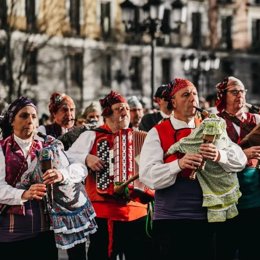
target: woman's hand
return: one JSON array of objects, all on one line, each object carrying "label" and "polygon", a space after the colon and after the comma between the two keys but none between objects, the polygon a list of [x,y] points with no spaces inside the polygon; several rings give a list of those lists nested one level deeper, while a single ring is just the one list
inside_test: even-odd
[{"label": "woman's hand", "polygon": [[50,169],[46,171],[43,175],[43,183],[47,185],[48,184],[52,184],[60,182],[63,180],[63,176],[61,172],[56,169],[52,168],[54,169]]},{"label": "woman's hand", "polygon": [[22,199],[25,200],[31,200],[35,199],[38,200],[42,200],[42,199],[46,194],[46,185],[41,183],[39,183],[31,185],[29,189],[25,191],[22,195]]}]

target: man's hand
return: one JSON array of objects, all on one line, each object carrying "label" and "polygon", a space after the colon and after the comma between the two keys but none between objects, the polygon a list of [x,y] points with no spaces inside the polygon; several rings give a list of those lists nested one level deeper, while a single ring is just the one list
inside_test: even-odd
[{"label": "man's hand", "polygon": [[200,154],[185,154],[180,160],[179,158],[178,164],[179,162],[179,166],[182,170],[185,169],[191,169],[193,170],[198,168],[201,164],[203,160],[203,156]]},{"label": "man's hand", "polygon": [[243,151],[247,157],[247,159],[256,159],[260,160],[260,146],[253,146],[251,147],[243,150]]},{"label": "man's hand", "polygon": [[99,171],[103,169],[105,165],[105,162],[103,161],[98,157],[94,155],[90,154],[86,156],[85,163],[87,167],[88,167],[93,171]]},{"label": "man's hand", "polygon": [[204,159],[208,159],[214,161],[219,161],[220,157],[220,154],[218,150],[214,144],[212,143],[204,143],[200,145],[199,151],[201,155],[202,155]]}]

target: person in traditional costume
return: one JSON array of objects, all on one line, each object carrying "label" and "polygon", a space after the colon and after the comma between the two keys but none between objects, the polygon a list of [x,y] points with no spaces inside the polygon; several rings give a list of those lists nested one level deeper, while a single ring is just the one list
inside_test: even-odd
[{"label": "person in traditional costume", "polygon": [[69,131],[74,128],[76,107],[74,102],[72,98],[64,93],[55,92],[51,94],[49,105],[49,110],[51,117],[52,124],[46,125],[41,125],[38,127],[38,131],[43,133],[44,134],[50,135],[56,138]]},{"label": "person in traditional costume", "polygon": [[87,106],[82,114],[82,118],[86,119],[85,124],[87,124],[87,128],[92,128],[100,126],[103,122],[102,121],[102,115],[101,117],[102,110],[100,105],[98,101],[93,101]]},{"label": "person in traditional costume", "polygon": [[127,100],[130,110],[130,123],[129,127],[133,129],[134,130],[138,131],[139,129],[139,125],[143,116],[144,116],[144,111],[143,106],[139,99],[135,96],[130,96]]},{"label": "person in traditional costume", "polygon": [[[38,131],[44,134],[50,135],[55,138],[59,138],[63,144],[65,150],[67,150],[69,147],[79,135],[81,132],[85,131],[85,126],[80,126],[76,127],[75,123],[76,117],[76,107],[73,99],[68,95],[64,93],[54,92],[50,97],[49,106],[49,110],[51,117],[52,124],[44,126],[44,125],[39,126]],[[80,243],[73,247],[67,250],[68,256],[72,259],[82,257],[84,258],[84,255],[86,255],[86,249],[85,251],[86,246],[84,241],[84,243]]]},{"label": "person in traditional costume", "polygon": [[[201,137],[197,139],[191,138],[191,145],[197,142],[196,149],[177,151],[171,150],[172,146],[178,142],[182,145],[181,140],[187,138],[199,127],[199,120],[196,119],[196,107],[199,103],[197,90],[193,83],[185,79],[177,78],[171,82],[172,90],[170,94],[173,109],[173,113],[170,118],[153,127],[148,133],[143,145],[140,157],[140,181],[155,191],[154,211],[153,220],[153,229],[154,251],[155,259],[196,259],[207,260],[214,259],[215,253],[213,244],[215,231],[214,229],[216,217],[218,221],[225,221],[229,211],[218,206],[215,208],[221,210],[223,214],[215,214],[213,205],[210,209],[206,204],[216,200],[221,201],[221,195],[227,196],[228,200],[232,200],[221,187],[221,194],[218,199],[216,194],[211,194],[215,196],[212,201],[205,197],[205,194],[210,195],[208,192],[211,185],[202,187],[199,173],[196,178],[192,178],[194,171],[199,169],[204,160],[215,169],[215,178],[221,178],[224,169],[227,175],[232,175],[228,186],[236,200],[239,195],[238,186],[236,180],[236,173],[244,168],[246,163],[246,157],[240,147],[233,143],[226,135],[221,146],[217,146],[214,142],[203,142]],[[221,134],[224,130],[224,126],[221,122],[220,127],[213,134]],[[236,213],[233,201],[230,203],[232,218]],[[213,131],[207,128],[207,134]],[[214,180],[215,185],[218,186],[218,181]],[[198,134],[202,133],[202,127]],[[213,173],[210,177],[214,178]]]},{"label": "person in traditional costume", "polygon": [[168,95],[171,90],[171,85],[169,84],[164,84],[160,86],[159,86],[155,93],[153,102],[154,101],[158,107],[158,111],[153,111],[152,113],[148,113],[143,116],[139,125],[139,130],[145,131],[147,132],[155,125],[161,122],[165,119],[169,118],[172,112],[172,106],[168,99],[169,95]]},{"label": "person in traditional costume", "polygon": [[66,150],[70,149],[69,148],[75,141],[79,136],[79,135],[85,131],[99,127],[102,123],[103,121],[101,115],[101,108],[100,104],[96,101],[93,101],[86,107],[83,113],[80,117],[83,121],[82,125],[77,125],[71,129],[57,138],[63,143],[65,151]]},{"label": "person in traditional costume", "polygon": [[[122,129],[128,129],[130,119],[129,106],[126,99],[117,92],[112,91],[102,99],[99,100],[102,107],[102,114],[105,123],[98,128],[83,132],[72,145],[67,152],[68,157],[70,161],[79,161],[86,164],[89,172],[85,186],[94,208],[97,215],[96,219],[98,226],[98,231],[94,234],[90,236],[90,243],[87,255],[87,260],[102,260],[115,259],[119,255],[124,255],[125,259],[130,260],[136,260],[151,259],[151,242],[145,231],[145,223],[147,212],[147,205],[124,197],[108,193],[102,187],[107,185],[111,181],[104,179],[108,171],[110,177],[113,172],[111,167],[114,163],[106,162],[106,154],[110,154],[114,147],[113,143],[115,135]],[[123,158],[123,154],[119,153],[119,158]]]},{"label": "person in traditional costume", "polygon": [[[217,230],[217,247],[218,259],[233,259],[236,254],[239,260],[250,259],[260,259],[260,252],[258,246],[258,240],[254,238],[260,234],[260,174],[258,164],[260,157],[260,142],[255,134],[251,143],[250,133],[259,133],[254,130],[260,122],[260,115],[247,112],[246,105],[246,89],[241,80],[233,76],[225,77],[221,82],[216,85],[217,95],[216,106],[219,112],[218,116],[222,117],[226,122],[227,126],[227,132],[231,140],[241,146],[247,158],[247,165],[245,169],[238,173],[239,184],[242,195],[239,200],[237,206],[240,214],[230,223],[226,226]],[[231,233],[233,239],[229,239]],[[218,250],[218,247],[226,250]]]},{"label": "person in traditional costume", "polygon": [[[30,164],[36,155],[36,151],[42,148],[41,142],[33,141],[34,132],[37,126],[38,119],[35,105],[28,98],[20,97],[13,102],[9,107],[2,120],[0,125],[3,133],[3,140],[0,141],[0,201],[1,205],[0,226],[0,249],[1,253],[11,259],[20,259],[24,253],[26,259],[35,259],[39,257],[41,259],[58,259],[58,254],[54,239],[54,233],[49,230],[50,226],[47,216],[44,209],[43,200],[46,194],[46,185],[42,183],[31,185],[28,190],[18,189],[15,187]],[[55,175],[58,181],[62,180],[62,175]],[[35,252],[40,252],[36,256]]]},{"label": "person in traditional costume", "polygon": [[1,253],[9,256],[10,259],[19,259],[23,251],[26,255],[26,259],[58,259],[57,247],[67,249],[85,241],[88,234],[96,231],[95,215],[94,210],[88,198],[84,193],[84,186],[82,191],[75,189],[86,178],[86,166],[81,164],[70,164],[66,156],[62,151],[62,144],[52,145],[53,138],[47,142],[36,139],[36,129],[38,125],[38,119],[36,107],[31,100],[25,97],[20,97],[11,104],[0,123],[4,139],[0,141],[0,246]]}]

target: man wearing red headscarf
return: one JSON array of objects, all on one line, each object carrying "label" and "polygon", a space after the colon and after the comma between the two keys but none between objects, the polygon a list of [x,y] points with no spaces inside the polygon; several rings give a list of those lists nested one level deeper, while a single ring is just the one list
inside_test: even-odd
[{"label": "man wearing red headscarf", "polygon": [[[147,213],[147,205],[141,203],[107,194],[103,194],[97,191],[98,186],[97,181],[98,172],[110,171],[110,165],[104,162],[107,159],[102,157],[109,151],[113,150],[113,145],[114,135],[121,129],[127,129],[130,121],[130,109],[126,99],[117,92],[111,91],[106,97],[100,100],[102,110],[102,114],[105,123],[97,129],[86,131],[80,135],[67,152],[69,159],[73,161],[81,161],[87,165],[89,172],[86,182],[86,189],[94,207],[96,214],[96,221],[98,225],[98,231],[94,234],[90,236],[90,245],[88,251],[88,260],[101,260],[116,259],[117,254],[124,255],[126,260],[136,260],[151,259],[151,250],[150,241],[145,232],[145,220]],[[99,147],[105,143],[107,147],[101,152]],[[123,155],[119,154],[120,158]]]},{"label": "man wearing red headscarf", "polygon": [[[234,259],[234,255],[237,254],[240,260],[249,259],[260,259],[260,252],[258,246],[258,240],[254,238],[259,235],[260,229],[260,172],[259,168],[260,152],[260,147],[258,138],[254,138],[248,142],[244,139],[260,122],[260,115],[247,112],[245,107],[246,103],[246,90],[242,81],[235,77],[229,76],[221,82],[217,84],[217,97],[216,106],[219,112],[219,116],[225,119],[227,126],[227,132],[231,140],[241,146],[247,158],[247,165],[245,169],[238,173],[239,184],[242,195],[238,202],[239,215],[234,220],[231,225],[227,226],[222,229],[218,229],[216,238],[217,244],[220,248],[224,248],[222,244],[229,245],[224,251],[216,250],[219,254],[218,259]],[[234,239],[230,241],[228,238],[229,234],[233,234]]]},{"label": "man wearing red headscarf", "polygon": [[47,125],[45,126],[43,125],[39,126],[38,131],[44,134],[47,134],[52,136],[56,138],[60,137],[63,134],[73,129],[75,122],[75,113],[76,109],[75,104],[72,98],[64,93],[55,92],[51,94],[49,105],[49,110],[51,117],[52,124]]},{"label": "man wearing red headscarf", "polygon": [[190,178],[191,173],[198,168],[204,159],[214,161],[220,165],[227,173],[235,172],[239,169],[243,169],[246,160],[242,150],[233,142],[219,150],[213,143],[202,143],[199,148],[198,153],[185,153],[176,152],[169,156],[165,156],[170,146],[189,135],[196,126],[196,122],[195,118],[196,110],[193,106],[198,106],[198,95],[196,87],[189,81],[185,79],[177,78],[171,82],[172,90],[169,95],[173,108],[173,113],[170,118],[155,126],[149,131],[142,148],[140,159],[140,181],[155,191],[154,213],[153,220],[153,229],[154,251],[155,259],[168,259],[185,260],[192,259],[209,260],[214,259],[213,241],[214,233],[213,224],[208,222],[207,215],[207,208],[202,206],[203,196],[201,187],[197,178],[194,180]]}]

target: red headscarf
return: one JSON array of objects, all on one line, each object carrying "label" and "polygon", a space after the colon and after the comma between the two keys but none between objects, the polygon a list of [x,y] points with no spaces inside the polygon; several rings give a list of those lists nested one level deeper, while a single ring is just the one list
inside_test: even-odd
[{"label": "red headscarf", "polygon": [[175,78],[170,84],[172,85],[172,90],[170,94],[171,98],[172,97],[180,90],[189,86],[195,87],[193,83],[186,79],[179,78]]},{"label": "red headscarf", "polygon": [[102,116],[108,116],[112,114],[113,112],[111,108],[112,106],[113,105],[117,103],[127,103],[126,99],[118,93],[116,92],[112,91],[104,98],[99,100],[101,106],[103,110],[102,112]]},{"label": "red headscarf", "polygon": [[67,105],[69,107],[75,107],[75,105],[73,99],[69,96],[63,93],[54,92],[51,96],[50,99],[49,106],[49,110],[51,114],[52,115],[56,113],[62,106]]},{"label": "red headscarf", "polygon": [[242,87],[243,89],[244,87],[244,86],[242,82],[238,79],[232,76],[228,76],[230,77],[225,77],[221,82],[216,85],[217,92],[217,96],[216,105],[218,111],[221,112],[226,108],[226,96],[227,90],[230,86],[237,85]]}]

